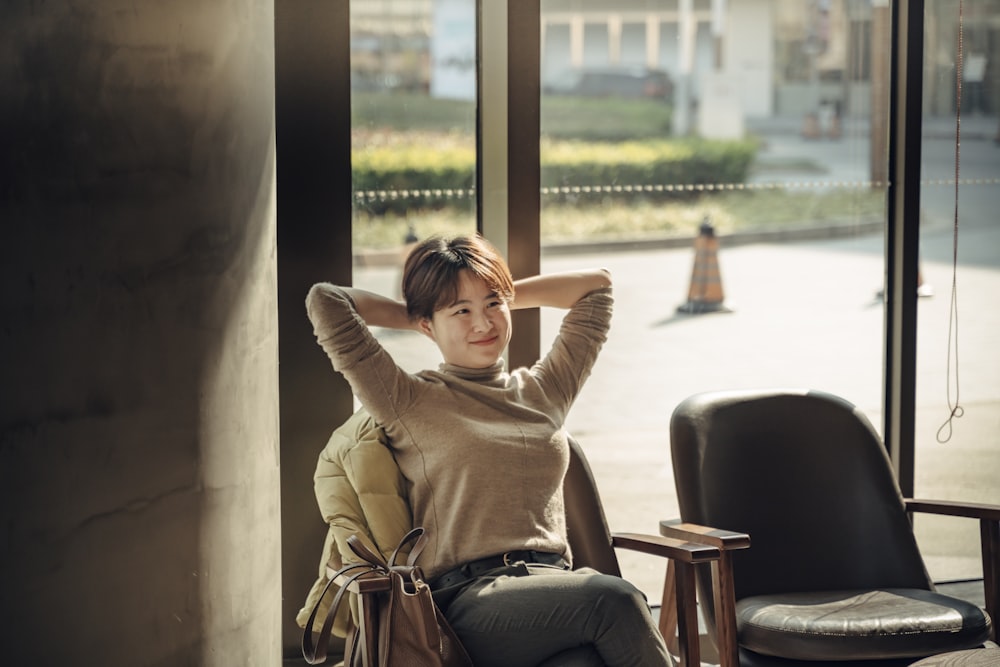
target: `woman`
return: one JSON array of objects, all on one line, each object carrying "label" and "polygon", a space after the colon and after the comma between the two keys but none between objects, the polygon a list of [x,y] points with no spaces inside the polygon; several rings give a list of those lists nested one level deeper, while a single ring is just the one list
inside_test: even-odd
[{"label": "woman", "polygon": [[[416,245],[403,268],[403,303],[357,289],[318,284],[310,290],[306,305],[317,339],[365,407],[388,435],[399,467],[409,483],[414,523],[425,528],[430,539],[419,560],[435,596],[477,667],[546,665],[649,666],[670,664],[643,595],[625,580],[590,570],[571,571],[561,487],[569,456],[564,421],[605,342],[612,312],[611,280],[607,270],[594,270],[534,277],[515,283],[499,252],[478,235],[449,239],[435,237]],[[541,306],[569,308],[551,350],[531,367],[506,372],[502,355],[511,337],[510,309]],[[436,343],[445,361],[438,370],[409,374],[398,367],[369,331],[368,326],[416,329]]]}]

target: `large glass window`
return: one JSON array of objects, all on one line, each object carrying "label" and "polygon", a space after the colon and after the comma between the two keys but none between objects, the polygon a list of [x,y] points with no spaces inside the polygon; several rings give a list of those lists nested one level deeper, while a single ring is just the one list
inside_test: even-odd
[{"label": "large glass window", "polygon": [[[920,259],[922,297],[918,304],[918,346],[916,403],[915,494],[920,496],[1000,504],[1000,450],[996,438],[1000,427],[1000,347],[997,343],[997,292],[1000,288],[1000,227],[996,211],[1000,209],[1000,2],[993,0],[936,0],[925,4],[924,99],[921,182]],[[940,580],[982,577],[979,553],[979,528],[976,522],[920,516],[916,523],[917,536],[933,578]]]},{"label": "large glass window", "polygon": [[[574,3],[566,0],[542,0],[543,96],[541,103],[543,271],[597,264],[610,267],[616,279],[616,311],[609,343],[568,421],[594,466],[613,528],[648,532],[677,511],[668,448],[668,426],[671,408],[693,392],[737,387],[788,386],[828,390],[856,403],[881,429],[884,242],[886,202],[884,122],[872,124],[872,114],[888,114],[886,76],[872,80],[869,67],[872,15],[869,3],[750,0]],[[650,557],[621,553],[625,575],[654,597],[662,586],[662,565]],[[543,312],[543,342],[553,337],[562,313]]]},{"label": "large glass window", "polygon": [[[882,430],[889,61],[888,7],[882,3],[850,0],[542,0],[540,18],[542,271],[604,264],[616,274],[616,313],[610,340],[567,425],[588,452],[614,529],[648,532],[677,511],[666,435],[671,408],[693,392],[730,387],[791,386],[828,390],[853,402]],[[1000,0],[927,1],[923,117],[923,162],[916,430],[916,492],[921,496],[1000,502],[995,434],[1000,424],[1000,354],[996,345],[997,239],[1000,85]],[[476,229],[476,0],[375,0],[351,3],[355,284],[393,294],[408,241],[433,233]],[[934,579],[979,576],[973,525],[921,517],[916,527]],[[420,336],[382,331],[381,338],[404,368],[436,367],[438,351]],[[622,553],[624,573],[652,596],[659,594],[661,563]],[[542,351],[554,337],[562,312],[542,312]],[[956,184],[960,218],[957,255],[953,255]],[[958,400],[964,415],[949,422],[949,402]],[[956,112],[961,111],[961,154],[956,153]]]}]

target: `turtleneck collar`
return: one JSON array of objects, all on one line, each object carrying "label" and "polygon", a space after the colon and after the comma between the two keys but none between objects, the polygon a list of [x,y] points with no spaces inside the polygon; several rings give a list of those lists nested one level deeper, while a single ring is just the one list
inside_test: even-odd
[{"label": "turtleneck collar", "polygon": [[499,379],[504,375],[505,365],[505,360],[502,358],[497,360],[494,364],[488,367],[476,369],[464,367],[447,363],[441,363],[439,367],[440,372],[458,377],[465,380],[476,382],[487,382]]}]

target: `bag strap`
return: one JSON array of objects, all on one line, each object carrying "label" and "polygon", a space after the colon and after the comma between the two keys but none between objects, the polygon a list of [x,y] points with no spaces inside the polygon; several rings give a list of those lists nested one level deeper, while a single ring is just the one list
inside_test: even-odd
[{"label": "bag strap", "polygon": [[[307,663],[311,665],[322,663],[327,658],[328,646],[334,622],[345,592],[356,580],[373,571],[370,564],[352,564],[344,567],[332,574],[322,593],[317,600],[303,631],[301,647],[303,655]],[[314,646],[313,641],[313,625],[322,601],[329,589],[339,577],[354,570],[360,570],[349,577],[340,587],[336,594],[327,614]]]},{"label": "bag strap", "polygon": [[426,544],[427,540],[423,527],[415,527],[405,534],[399,544],[393,551],[388,563],[377,553],[371,549],[356,535],[351,535],[347,540],[348,545],[358,557],[384,572],[388,572],[395,565],[400,551],[409,543],[416,542],[410,551],[407,561],[407,565],[413,566]]},{"label": "bag strap", "polygon": [[347,544],[355,554],[369,565],[383,572],[387,572],[389,567],[385,560],[376,552],[372,550],[356,535],[351,535],[347,540]]},{"label": "bag strap", "polygon": [[395,565],[400,550],[408,543],[414,542],[413,546],[410,550],[407,561],[407,565],[413,566],[428,541],[424,528],[420,527],[415,527],[403,537],[390,558],[390,564]]},{"label": "bag strap", "polygon": [[[370,549],[357,535],[352,535],[346,540],[351,549],[366,562],[344,566],[335,572],[328,573],[328,581],[312,610],[303,632],[301,647],[303,655],[307,663],[312,665],[322,663],[326,659],[330,637],[338,610],[344,598],[344,594],[353,583],[367,574],[377,573],[385,575],[390,573],[402,548],[415,541],[406,563],[412,567],[427,542],[424,528],[418,527],[411,530],[403,537],[391,556],[388,563],[378,554]],[[340,586],[330,607],[314,646],[313,639],[313,626],[321,604],[331,586],[342,576],[354,571]],[[415,568],[411,574],[411,578],[417,573]]]}]

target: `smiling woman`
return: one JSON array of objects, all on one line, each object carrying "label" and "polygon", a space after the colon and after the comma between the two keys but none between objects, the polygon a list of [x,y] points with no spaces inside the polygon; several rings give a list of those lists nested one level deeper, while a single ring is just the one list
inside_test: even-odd
[{"label": "smiling woman", "polygon": [[448,363],[471,368],[485,368],[493,365],[500,358],[510,339],[511,331],[511,319],[507,300],[500,297],[484,280],[467,270],[461,270],[458,278],[456,298],[437,309],[431,318],[421,317],[418,322],[418,329],[438,345],[444,359]]},{"label": "smiling woman", "polygon": [[[669,660],[642,593],[625,580],[585,568],[573,571],[567,540],[562,485],[570,456],[564,422],[606,341],[612,310],[610,273],[596,269],[540,276],[514,282],[506,263],[494,247],[478,235],[448,239],[433,237],[414,246],[402,275],[405,304],[358,289],[318,283],[308,292],[307,309],[319,343],[372,417],[384,430],[402,475],[410,481],[409,500],[415,525],[424,527],[430,540],[417,561],[426,574],[436,599],[476,665],[539,664],[567,651],[581,652],[605,665],[667,665]],[[568,308],[550,352],[531,366],[507,372],[502,354],[511,334],[510,309],[541,306]],[[445,361],[436,371],[404,372],[369,331],[369,325],[416,329],[435,341]],[[509,553],[528,554],[514,563],[502,556]],[[510,631],[517,631],[518,641],[510,641]]]},{"label": "smiling woman", "polygon": [[459,300],[460,275],[464,272],[481,281],[498,297],[508,302],[513,300],[514,292],[513,281],[506,264],[493,247],[480,236],[461,236],[450,239],[434,236],[414,248],[407,257],[404,268],[403,292],[405,297],[407,314],[411,319],[432,318],[436,311]]}]

